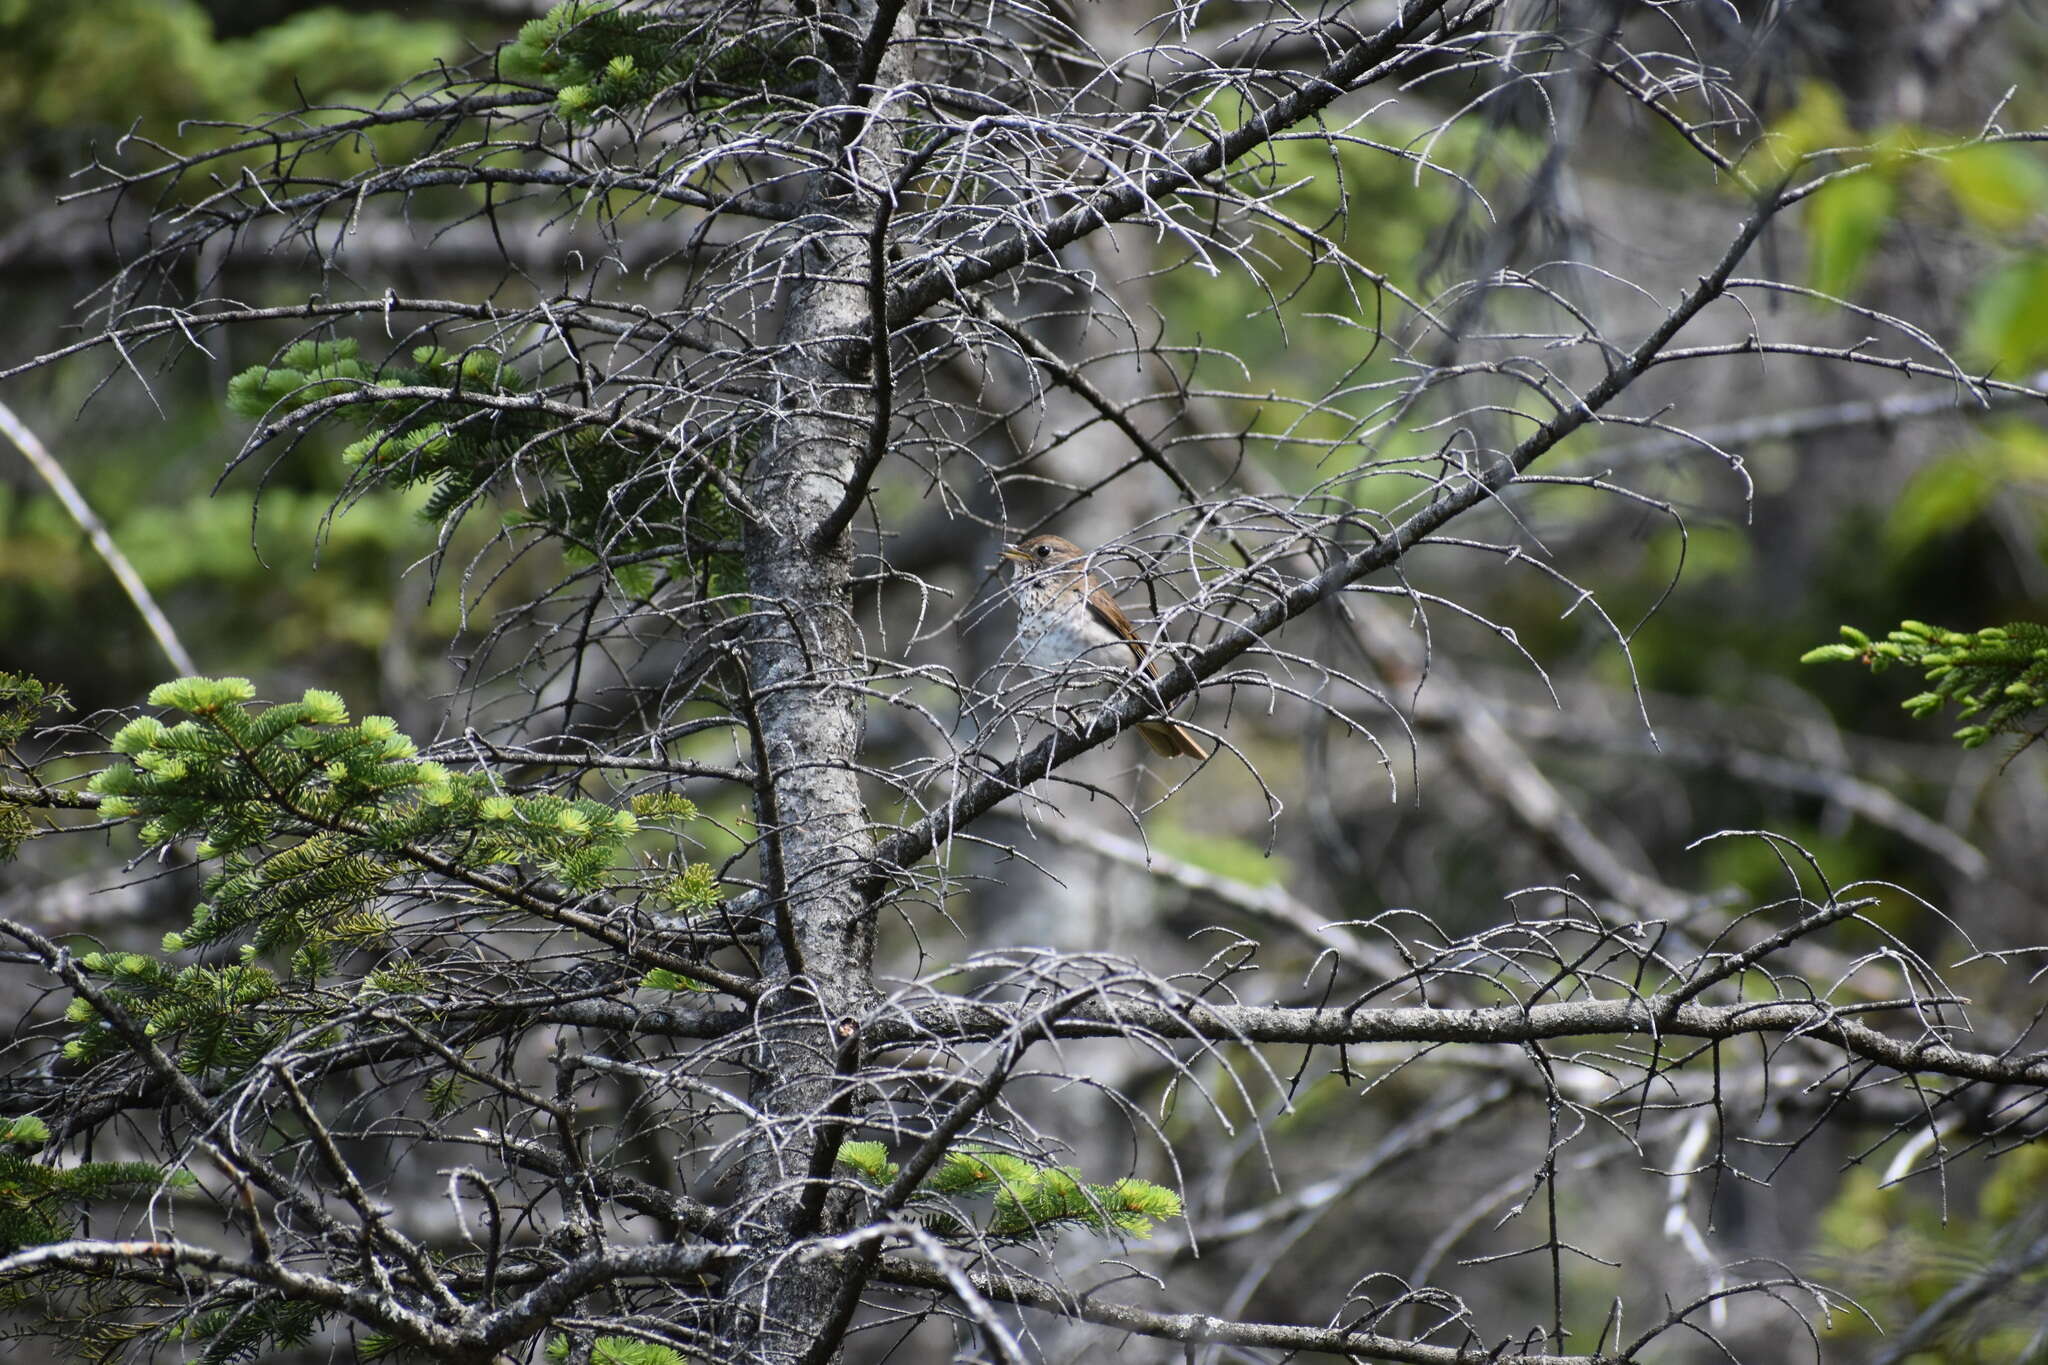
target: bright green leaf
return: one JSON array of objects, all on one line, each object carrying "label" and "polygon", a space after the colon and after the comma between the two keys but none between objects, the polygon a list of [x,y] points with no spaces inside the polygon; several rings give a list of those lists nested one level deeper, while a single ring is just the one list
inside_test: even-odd
[{"label": "bright green leaf", "polygon": [[2048,172],[2033,149],[2006,144],[1969,147],[1943,158],[1937,167],[1959,209],[1975,222],[1995,232],[2007,232],[2019,227],[2048,205]]},{"label": "bright green leaf", "polygon": [[2048,361],[2048,253],[2035,252],[2025,256],[1991,275],[1978,289],[1969,306],[1964,346],[1972,362],[2011,374],[2022,373]]},{"label": "bright green leaf", "polygon": [[1808,207],[1805,222],[1811,256],[1810,273],[1813,288],[1837,298],[1849,294],[1858,283],[1869,258],[1892,220],[1896,194],[1892,183],[1877,172],[1871,171],[1831,182],[1815,193]]}]

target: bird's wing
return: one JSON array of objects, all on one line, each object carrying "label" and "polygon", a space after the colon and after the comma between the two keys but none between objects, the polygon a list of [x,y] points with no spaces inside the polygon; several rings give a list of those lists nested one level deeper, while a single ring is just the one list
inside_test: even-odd
[{"label": "bird's wing", "polygon": [[1098,588],[1086,596],[1087,609],[1095,619],[1128,643],[1132,652],[1134,666],[1142,664],[1147,672],[1156,676],[1156,667],[1146,656],[1145,648],[1130,620],[1105,589]]}]

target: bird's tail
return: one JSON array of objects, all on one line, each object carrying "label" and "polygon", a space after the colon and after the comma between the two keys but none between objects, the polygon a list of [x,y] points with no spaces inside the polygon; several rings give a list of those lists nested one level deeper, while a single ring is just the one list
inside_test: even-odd
[{"label": "bird's tail", "polygon": [[1156,754],[1162,757],[1190,757],[1198,760],[1207,758],[1209,752],[1188,729],[1178,724],[1168,721],[1145,721],[1136,726],[1140,735]]}]

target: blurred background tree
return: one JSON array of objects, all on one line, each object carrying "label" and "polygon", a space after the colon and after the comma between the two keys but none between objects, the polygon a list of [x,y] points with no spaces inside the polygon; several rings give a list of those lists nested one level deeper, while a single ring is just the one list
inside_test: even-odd
[{"label": "blurred background tree", "polygon": [[[1068,253],[1124,313],[1071,329],[1119,353],[1088,372],[1209,491],[1318,488],[1388,516],[1413,487],[1367,486],[1345,454],[1363,439],[1424,482],[1500,440],[1498,428],[1389,422],[1396,386],[1450,341],[1384,345],[1401,297],[1424,300],[1462,341],[1556,329],[1543,307],[1469,285],[1502,269],[1554,289],[1596,273],[1653,284],[1650,320],[1716,258],[1744,200],[1733,175],[1702,176],[1702,158],[1764,136],[1740,164],[1763,182],[1835,147],[1851,167],[1769,225],[1744,272],[1780,282],[1706,318],[1679,343],[1731,353],[1650,372],[1633,395],[1636,423],[1587,429],[1516,489],[1483,531],[1558,573],[1444,552],[1403,570],[1427,611],[1360,601],[1355,633],[1313,616],[1300,629],[1378,693],[1344,705],[1380,736],[1379,754],[1313,713],[1240,704],[1223,727],[1252,762],[1211,764],[1171,801],[1120,745],[1087,778],[1146,812],[1142,830],[1083,808],[991,818],[1007,856],[955,850],[965,882],[945,905],[946,957],[983,947],[1112,950],[1195,971],[1217,926],[1267,941],[1273,995],[1340,940],[1318,926],[1419,906],[1451,937],[1502,925],[1523,887],[1558,887],[1697,946],[1787,891],[1783,847],[1710,832],[1767,829],[1795,838],[1837,885],[1875,877],[1909,890],[1837,928],[1801,971],[1856,1000],[1890,999],[1914,955],[1940,966],[1984,1033],[2030,1053],[2048,840],[2048,749],[2004,738],[1968,751],[1900,707],[1914,686],[1798,662],[1842,624],[2039,622],[2048,593],[2048,450],[2035,375],[2048,360],[2048,152],[1977,134],[2048,127],[2048,26],[2032,6],[1995,0],[1820,0],[1666,6],[1712,82],[1629,59],[1587,37],[1655,25],[1654,5],[1516,6],[1500,27],[1565,32],[1574,61],[1496,81],[1452,59],[1332,142],[1284,141],[1260,170],[1275,212],[1314,226],[1363,270],[1323,270],[1270,221],[1247,228],[1244,269],[1211,269],[1200,246],[1135,234]],[[0,37],[18,58],[0,78],[6,399],[52,446],[210,674],[247,674],[266,697],[328,687],[427,743],[456,741],[513,683],[479,668],[504,617],[583,567],[573,548],[481,559],[518,497],[449,525],[432,484],[367,481],[361,429],[316,427],[258,450],[228,384],[307,335],[302,319],[208,332],[203,348],[25,363],[91,333],[134,295],[108,278],[165,245],[162,212],[212,192],[264,153],[108,197],[77,197],[79,167],[155,145],[203,150],[304,103],[349,113],[497,48],[544,7],[502,0],[353,7],[120,0],[66,7],[0,0]],[[1842,1076],[1792,1065],[1743,1151],[1587,1142],[1575,1160],[1698,1175],[1563,1185],[1564,1217],[1599,1216],[1638,1283],[1684,1301],[1741,1257],[1775,1259],[1857,1298],[1821,1324],[1825,1360],[2038,1360],[2048,1207],[2028,1176],[2040,1123],[2037,1095],[1970,1088],[1909,1131],[1882,1107],[1821,1129]],[[1316,1072],[1263,1134],[1286,1151],[1278,1199],[1250,1139],[1184,1174],[1209,1288],[1186,1298],[1277,1321],[1319,1321],[1365,1265],[1455,1285],[1490,1324],[1545,1321],[1560,1279],[1575,1292],[1574,1348],[1600,1335],[1606,1281],[1547,1265],[1469,1266],[1494,1219],[1528,1195],[1530,1090],[1510,1065],[1427,1071],[1360,1053],[1372,1088]],[[1131,538],[1175,507],[1178,491],[1073,391],[1039,397],[1003,356],[965,355],[938,382],[976,396],[978,428],[918,433],[986,459],[979,476],[885,482],[855,535],[868,566],[951,594],[946,666],[970,677],[991,666],[1008,631],[987,570],[1006,533],[1044,525],[1091,545]],[[672,302],[666,267],[702,225],[640,204],[489,214],[431,187],[304,231],[261,223],[164,262],[164,286],[288,308],[317,293],[518,303],[590,270],[655,309]],[[0,461],[0,668],[63,687],[80,715],[133,706],[170,671],[105,568],[44,485],[12,455]],[[0,915],[122,948],[186,926],[190,876],[109,873],[107,848],[45,838],[0,873]],[[1239,35],[1237,14],[1192,8],[1175,38],[1191,64],[1240,62],[1276,83],[1316,65],[1318,28]],[[1052,6],[1049,22],[1113,61],[1157,41],[1155,5]],[[747,844],[748,794],[703,792],[698,857],[712,863]],[[1926,336],[1960,362],[1952,379],[1836,363],[1844,353],[1897,354]],[[1171,1075],[1117,1074],[1182,1145],[1204,1129],[1171,1102]],[[931,629],[893,582],[863,590],[862,608],[904,633]],[[341,180],[370,162],[341,138],[305,151],[295,173]],[[1741,1351],[1782,1343],[1783,1321],[1740,1313],[1715,1327]],[[1092,1177],[1129,1132],[1108,1112],[1074,1140]],[[877,710],[869,741],[892,762],[919,742],[902,711]],[[1512,433],[1550,414],[1508,384],[1487,418]],[[1150,1271],[1187,1270],[1185,1228],[1132,1255]],[[888,921],[883,955],[910,976],[923,966],[909,923]],[[427,128],[378,133],[383,159],[438,150]],[[1695,93],[1706,111],[1681,129],[1645,106]],[[1796,334],[1808,354],[1742,354],[1746,337]],[[1093,1341],[1044,1329],[1047,1358],[1082,1358]],[[1395,7],[1358,2],[1339,17],[1371,30]],[[579,114],[562,78],[549,93],[570,127]],[[83,739],[47,772],[83,771]],[[942,1352],[933,1330],[900,1349]]]},{"label": "blurred background tree", "polygon": [[[222,445],[236,442],[221,395],[226,378],[275,340],[246,336],[212,357],[190,356],[106,404],[86,401],[106,375],[92,363],[37,374],[9,395],[31,427],[52,429],[64,464],[210,668],[345,684],[399,712],[421,687],[411,668],[441,652],[457,620],[419,590],[392,590],[422,550],[418,521],[402,497],[378,497],[359,518],[328,518],[342,476],[332,460],[294,460],[272,471],[259,521],[248,514],[256,470],[228,484],[242,496],[215,497]],[[78,306],[145,237],[150,201],[127,203],[111,217],[100,201],[60,202],[82,165],[123,138],[225,140],[224,125],[311,103],[377,99],[404,80],[501,32],[505,23],[453,5],[432,16],[323,6],[112,0],[60,9],[22,2],[0,8],[0,33],[19,58],[0,82],[7,229],[0,250],[24,355],[78,334]],[[127,704],[164,669],[147,636],[78,630],[80,621],[121,619],[129,608],[52,498],[16,460],[5,472],[5,603],[0,609],[9,665],[66,681],[82,706]],[[246,242],[227,259],[204,263],[229,291],[251,302],[302,301],[309,285],[301,262]],[[416,263],[427,280],[467,286],[462,261],[414,251],[385,223],[371,226],[390,264]]]}]

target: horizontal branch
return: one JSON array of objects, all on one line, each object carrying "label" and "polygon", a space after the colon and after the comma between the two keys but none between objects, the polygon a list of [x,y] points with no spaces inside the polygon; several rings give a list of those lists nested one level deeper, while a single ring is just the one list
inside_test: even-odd
[{"label": "horizontal branch", "polygon": [[432,746],[426,756],[454,763],[480,755],[501,763],[603,769],[631,772],[655,772],[674,776],[706,778],[751,786],[756,779],[754,773],[748,769],[684,759],[612,753],[591,749],[584,752],[561,752],[528,746],[499,744],[472,734]]},{"label": "horizontal branch", "polygon": [[[400,314],[438,314],[470,320],[514,325],[533,316],[569,330],[585,330],[622,339],[645,332],[647,322],[611,323],[589,317],[585,299],[560,300],[562,307],[550,313],[546,307],[510,308],[487,302],[432,298],[401,298],[396,295],[366,300],[310,301],[306,303],[255,308],[218,308],[207,310],[162,307],[144,310],[162,314],[157,320],[112,328],[0,370],[0,382],[104,346],[122,347],[146,343],[174,333],[191,341],[195,333],[232,324]],[[663,335],[702,349],[703,343],[691,340],[673,328],[664,328]]]},{"label": "horizontal branch", "polygon": [[[479,216],[448,223],[424,225],[396,215],[364,218],[333,242],[315,242],[312,225],[291,220],[251,225],[236,233],[216,261],[234,270],[303,274],[309,253],[317,251],[361,275],[373,271],[378,278],[408,269],[425,256],[448,273],[515,266],[536,277],[555,276],[600,260],[627,274],[637,274],[677,258],[724,247],[726,239],[707,237],[701,225],[672,217],[617,231],[587,220],[542,230],[532,222],[497,225]],[[144,223],[107,222],[100,213],[62,210],[31,218],[0,236],[0,271],[28,277],[54,268],[74,270],[129,262],[153,247]]]},{"label": "horizontal branch", "polygon": [[[1313,1352],[1420,1365],[1598,1365],[1612,1357],[1518,1353],[1504,1346],[1441,1346],[1345,1328],[1242,1322],[1195,1313],[1161,1313],[1101,1299],[1091,1294],[1067,1295],[1038,1284],[977,1272],[967,1272],[974,1289],[989,1298],[1119,1330],[1192,1345],[1221,1344]],[[882,1256],[873,1277],[888,1284],[929,1291],[954,1292],[945,1271],[902,1254]]]},{"label": "horizontal branch", "polygon": [[[749,1025],[747,1010],[709,1007],[674,1009],[617,1004],[604,998],[631,988],[629,974],[624,980],[536,985],[479,997],[428,994],[409,998],[409,1018],[419,1031],[411,1034],[353,1028],[347,1041],[303,1054],[321,1078],[418,1059],[433,1052],[420,1033],[432,1034],[454,1048],[475,1047],[490,1038],[517,1038],[535,1029],[561,1024],[641,1032],[660,1037],[714,1040],[730,1036]],[[59,1140],[88,1131],[118,1113],[163,1107],[170,1077],[131,1076],[125,1084],[103,1079],[86,1092],[76,1090],[81,1069],[68,1061],[57,1061],[44,1073],[0,1075],[0,1114],[40,1106],[62,1094],[66,1104],[58,1130]],[[210,1106],[228,1097],[241,1081],[230,1073],[210,1073],[189,1083]],[[709,944],[725,940],[717,936],[662,930],[663,940]],[[43,953],[8,957],[16,965],[52,965]],[[60,933],[62,925],[23,926],[45,933]]]},{"label": "horizontal branch", "polygon": [[[1461,1008],[1418,1006],[1338,1008],[1161,1003],[1101,996],[1069,1006],[1053,1020],[1029,1005],[992,1004],[962,999],[884,1003],[861,1031],[867,1049],[988,1040],[1024,1033],[1036,1040],[1133,1037],[1225,1043],[1324,1046],[1374,1044],[1519,1045],[1567,1038],[1628,1036],[1719,1041],[1772,1035],[1818,1039],[1852,1056],[1901,1072],[2005,1085],[2048,1087],[2048,1052],[2021,1052],[2016,1044],[1996,1052],[1961,1049],[1929,1035],[1906,1041],[1859,1022],[1845,1009],[1817,999],[1710,1005],[1670,992],[1621,999]],[[751,1015],[742,1009],[679,1013],[602,1000],[583,1000],[546,1010],[550,1021],[702,1041],[730,1036],[751,1026]]]},{"label": "horizontal branch", "polygon": [[[172,157],[166,164],[138,172],[127,172],[101,165],[112,179],[60,197],[59,202],[70,202],[134,188],[167,176],[178,176],[203,164],[252,151],[282,151],[295,144],[318,140],[334,141],[375,127],[442,120],[454,120],[492,113],[500,109],[553,104],[553,92],[524,89],[454,97],[437,102],[416,100],[395,108],[369,111],[356,118],[333,122],[314,122],[292,129],[266,128],[245,139],[194,154]],[[303,116],[332,110],[308,108],[297,113]]]},{"label": "horizontal branch", "polygon": [[651,1278],[663,1281],[696,1278],[744,1248],[662,1245],[610,1248],[590,1253],[560,1268],[506,1307],[456,1329],[407,1308],[397,1293],[375,1292],[291,1269],[275,1259],[245,1259],[176,1240],[71,1240],[24,1250],[0,1259],[0,1281],[57,1267],[124,1272],[143,1265],[169,1273],[190,1272],[263,1286],[287,1300],[318,1305],[394,1334],[445,1359],[484,1359],[490,1351],[532,1335],[570,1304],[596,1286],[630,1278]]},{"label": "horizontal branch", "polygon": [[96,810],[102,798],[95,793],[74,791],[49,786],[0,783],[0,805],[36,809]]},{"label": "horizontal branch", "polygon": [[1587,453],[1582,463],[1587,467],[1614,468],[1675,458],[1707,447],[1725,451],[1815,434],[1834,433],[1949,417],[1977,417],[2002,408],[2039,401],[2048,388],[2048,371],[2030,377],[2023,387],[1973,389],[1977,404],[1967,403],[1953,391],[1931,393],[1913,392],[1793,409],[1699,428],[1683,433],[1649,438]]},{"label": "horizontal branch", "polygon": [[749,1248],[712,1245],[682,1246],[659,1244],[649,1246],[608,1248],[589,1253],[562,1267],[511,1304],[485,1317],[464,1334],[473,1343],[495,1351],[526,1338],[543,1328],[592,1289],[628,1278],[649,1278],[664,1282],[697,1279],[707,1271],[746,1252]]},{"label": "horizontal branch", "polygon": [[120,1241],[76,1239],[23,1250],[0,1260],[0,1283],[17,1276],[34,1276],[54,1267],[124,1273],[138,1266],[152,1266],[168,1274],[186,1272],[225,1277],[263,1286],[291,1301],[317,1304],[398,1336],[415,1345],[453,1359],[464,1345],[454,1331],[408,1309],[396,1295],[374,1293],[324,1277],[295,1271],[277,1261],[239,1258],[184,1242],[157,1240]]},{"label": "horizontal branch", "polygon": [[322,184],[318,190],[281,199],[263,193],[256,204],[240,201],[231,209],[220,204],[224,196],[242,192],[240,184],[216,194],[212,200],[182,210],[171,221],[178,227],[148,254],[159,259],[192,249],[222,232],[231,232],[267,217],[303,217],[338,205],[357,211],[369,198],[392,195],[410,196],[423,189],[446,188],[467,189],[477,185],[557,188],[591,198],[624,192],[719,214],[782,222],[795,217],[794,207],[746,194],[721,195],[699,190],[670,176],[633,174],[607,170],[563,170],[467,164],[431,169],[410,166],[380,175]]},{"label": "horizontal branch", "polygon": [[1758,1035],[1784,1035],[1820,1039],[1855,1057],[1907,1074],[1929,1074],[1996,1084],[2048,1087],[2048,1053],[1966,1051],[1929,1036],[1906,1042],[1861,1023],[1824,1001],[1786,1001],[1709,1005],[1663,993],[1622,999],[1468,1008],[1409,1006],[1358,1009],[1156,1003],[1101,997],[1072,1007],[1052,1021],[1026,1022],[1022,1011],[968,1001],[929,1004],[876,1022],[863,1035],[870,1046],[919,1045],[936,1040],[989,1039],[1031,1029],[1048,1039],[1144,1036],[1167,1039],[1320,1046],[1389,1042],[1424,1044],[1525,1044],[1564,1038],[1631,1035],[1718,1041]]}]

